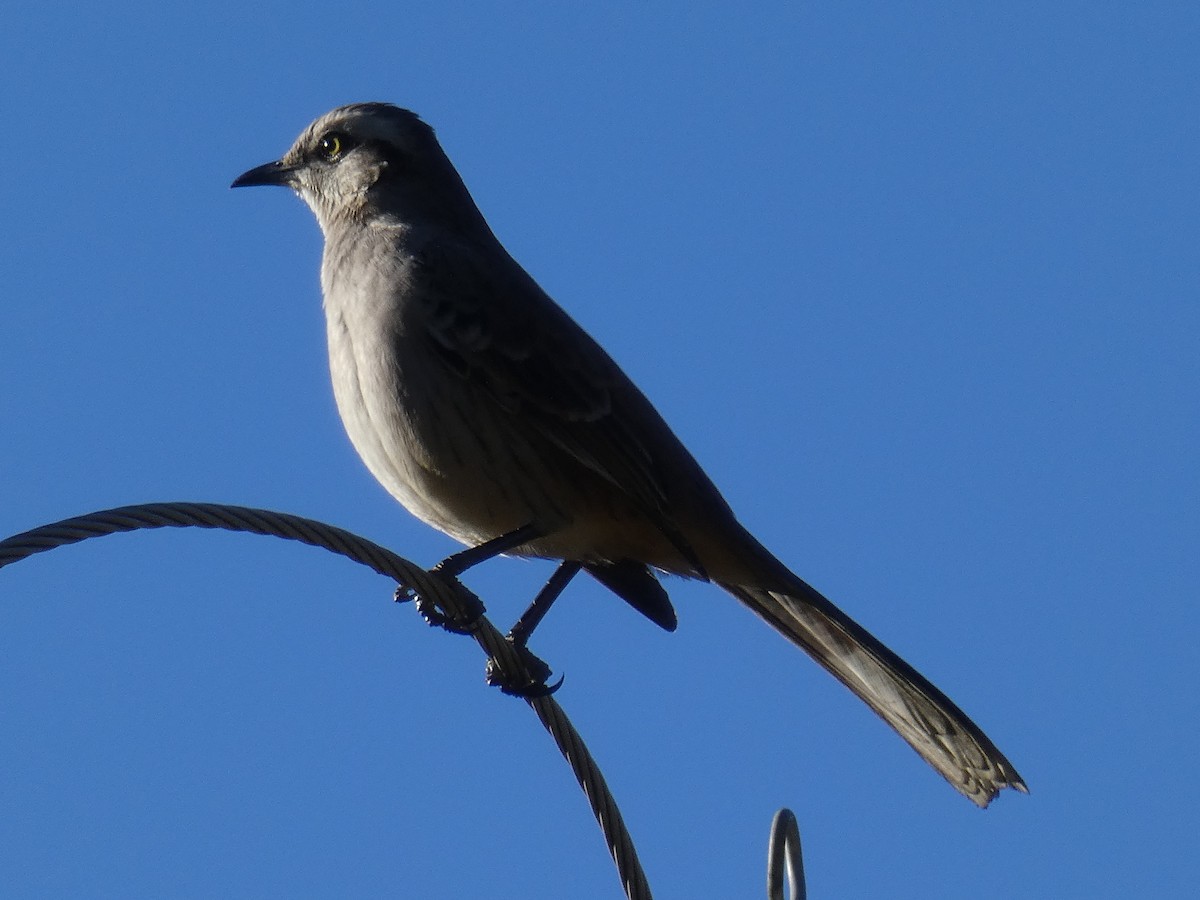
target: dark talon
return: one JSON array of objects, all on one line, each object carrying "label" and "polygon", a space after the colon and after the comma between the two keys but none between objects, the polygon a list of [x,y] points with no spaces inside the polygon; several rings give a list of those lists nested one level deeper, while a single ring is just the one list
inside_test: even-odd
[{"label": "dark talon", "polygon": [[439,610],[434,600],[419,595],[413,588],[401,586],[397,588],[394,594],[394,602],[413,602],[416,609],[428,626],[439,627],[450,633],[464,635],[468,635],[474,632],[476,623],[474,619],[468,624],[460,624]]},{"label": "dark talon", "polygon": [[522,699],[535,699],[552,695],[560,689],[566,677],[562,676],[554,683],[549,685],[545,682],[531,681],[523,686],[509,683],[503,674],[500,665],[494,660],[489,660],[485,675],[486,682],[491,686],[498,687],[504,694]]},{"label": "dark talon", "polygon": [[551,695],[560,688],[564,680],[562,675],[552,686],[546,683],[552,673],[550,667],[542,660],[534,655],[523,646],[515,645],[518,654],[530,677],[522,683],[512,681],[500,662],[494,658],[489,659],[485,669],[485,680],[489,685],[499,687],[504,694],[525,699],[532,699]]},{"label": "dark talon", "polygon": [[508,689],[501,685],[501,691],[509,695],[529,700],[550,696],[557,692],[564,682],[565,676],[561,676],[553,685],[543,683],[530,685],[524,688]]}]

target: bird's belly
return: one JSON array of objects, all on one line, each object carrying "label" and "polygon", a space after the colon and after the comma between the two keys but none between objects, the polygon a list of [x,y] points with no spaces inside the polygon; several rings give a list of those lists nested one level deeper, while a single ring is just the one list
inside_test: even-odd
[{"label": "bird's belly", "polygon": [[[415,376],[406,378],[406,371],[428,372],[437,370],[414,359],[400,359],[395,341],[380,340],[381,330],[351,334],[331,318],[329,332],[330,368],[336,403],[347,434],[368,469],[390,494],[421,520],[471,546],[524,525],[534,517],[511,482],[507,483],[489,464],[498,448],[487,449],[486,441],[498,439],[493,427],[464,415],[461,404],[443,402],[438,385]],[[540,517],[552,519],[544,509]]]},{"label": "bird's belly", "polygon": [[337,317],[330,316],[328,333],[331,375],[338,409],[348,436],[369,470],[391,495],[422,521],[471,546],[531,524],[543,529],[544,537],[514,551],[526,555],[593,561],[639,559],[668,570],[686,571],[687,564],[655,525],[625,495],[580,462],[528,428],[517,427],[510,412],[455,373],[447,371],[438,360],[421,358],[422,346],[408,346],[382,328],[348,331]]},{"label": "bird's belly", "polygon": [[334,396],[343,425],[356,451],[376,480],[414,515],[437,528],[452,534],[451,518],[430,493],[428,464],[418,435],[411,426],[402,401],[390,351],[368,333],[352,335],[340,316],[330,315],[328,323],[329,363]]}]

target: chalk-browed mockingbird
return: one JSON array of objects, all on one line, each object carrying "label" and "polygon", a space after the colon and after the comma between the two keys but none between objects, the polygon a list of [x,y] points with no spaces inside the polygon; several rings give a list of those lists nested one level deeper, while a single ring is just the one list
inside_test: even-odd
[{"label": "chalk-browed mockingbird", "polygon": [[451,558],[453,572],[499,552],[564,560],[568,576],[581,566],[664,628],[674,629],[675,614],[653,572],[713,580],[804,650],[877,712],[958,790],[983,807],[1004,787],[1026,790],[1020,776],[984,733],[938,689],[774,557],[740,525],[716,488],[642,393],[598,345],[547,296],[496,239],[429,127],[409,111],[378,102],[341,107],[314,121],[280,160],[247,171],[232,186],[281,185],[293,188],[316,214],[325,239],[321,273],[332,379],[338,408],[352,442],[374,476],[413,514],[473,548]]}]

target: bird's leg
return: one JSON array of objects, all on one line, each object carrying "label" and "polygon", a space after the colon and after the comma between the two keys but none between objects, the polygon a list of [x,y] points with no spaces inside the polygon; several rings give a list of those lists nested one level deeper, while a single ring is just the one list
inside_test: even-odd
[{"label": "bird's leg", "polygon": [[[519,528],[478,545],[451,555],[433,567],[432,572],[453,581],[460,592],[465,590],[456,577],[472,566],[508,551],[543,534],[541,529],[531,523]],[[443,612],[439,609],[436,600],[404,588],[398,588],[395,595],[396,602],[414,601],[417,611],[429,625],[442,628],[453,633],[470,634],[471,628],[457,625]],[[474,597],[480,615],[484,610],[482,604]]]},{"label": "bird's leg", "polygon": [[499,686],[503,692],[528,699],[553,693],[562,685],[562,678],[552,686],[546,683],[551,673],[550,667],[527,648],[527,640],[563,590],[583,565],[577,561],[563,561],[514,625],[506,637],[513,645],[534,680],[532,684],[515,685],[506,677],[495,659],[489,660],[485,674],[488,683]]},{"label": "bird's leg", "polygon": [[473,566],[509,551],[531,540],[544,536],[540,526],[530,523],[478,545],[451,555],[435,566],[433,571],[455,578]]},{"label": "bird's leg", "polygon": [[563,590],[583,565],[577,561],[563,561],[555,571],[546,584],[539,592],[526,610],[519,618],[507,635],[507,639],[517,646],[522,648],[526,646],[531,635]]},{"label": "bird's leg", "polygon": [[[500,687],[503,692],[528,699],[550,695],[560,687],[563,679],[553,685],[545,684],[551,673],[550,667],[528,650],[526,644],[533,631],[562,591],[580,569],[582,563],[564,560],[506,636],[518,653],[531,678],[518,684],[509,678],[495,658],[489,660],[486,670],[487,682]],[[544,532],[538,525],[531,523],[449,556],[430,571],[457,581],[457,577],[471,567],[543,536]],[[426,598],[416,596],[418,610],[428,623],[456,632],[463,632]]]},{"label": "bird's leg", "polygon": [[554,685],[548,685],[547,681],[552,671],[545,662],[528,650],[527,643],[529,637],[566,586],[583,565],[577,561],[563,561],[511,629],[506,638],[514,647],[533,679],[532,683],[515,684],[507,677],[496,659],[489,660],[485,674],[488,683],[499,687],[503,692],[527,699],[551,695],[562,685],[562,677]]}]

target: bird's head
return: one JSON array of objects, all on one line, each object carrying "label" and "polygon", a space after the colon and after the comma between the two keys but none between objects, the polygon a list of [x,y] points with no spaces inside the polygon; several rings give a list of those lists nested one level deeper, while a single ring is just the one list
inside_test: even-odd
[{"label": "bird's head", "polygon": [[386,103],[362,103],[339,107],[310,123],[283,157],[245,172],[232,183],[232,187],[275,185],[291,187],[309,205],[327,235],[331,225],[340,222],[391,218],[403,223],[419,222],[428,223],[479,215],[460,178],[438,144],[432,129],[413,112]]}]

